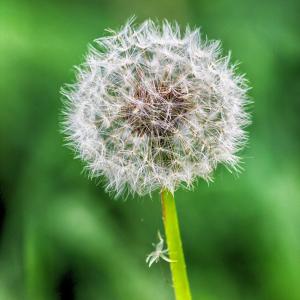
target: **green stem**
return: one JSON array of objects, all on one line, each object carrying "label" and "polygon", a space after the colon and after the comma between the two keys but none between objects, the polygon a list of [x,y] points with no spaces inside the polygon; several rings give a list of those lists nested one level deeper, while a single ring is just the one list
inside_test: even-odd
[{"label": "green stem", "polygon": [[192,300],[189,284],[186,268],[184,256],[181,239],[176,208],[174,198],[171,192],[165,188],[161,192],[162,209],[163,219],[168,248],[169,257],[172,262],[170,264],[172,276],[174,292],[175,294],[176,300]]}]

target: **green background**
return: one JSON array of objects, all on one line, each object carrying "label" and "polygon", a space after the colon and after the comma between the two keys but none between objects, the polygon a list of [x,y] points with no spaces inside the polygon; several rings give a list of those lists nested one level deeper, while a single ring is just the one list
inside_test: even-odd
[{"label": "green background", "polygon": [[300,121],[300,5],[297,1],[222,0],[176,0],[127,1],[119,0],[89,1],[30,1],[0,0],[0,197],[0,300],[37,300],[60,299],[96,300],[173,299],[168,263],[160,262],[149,269],[145,262],[145,256],[153,250],[152,243],[157,241],[157,231],[162,229],[159,195],[155,193],[152,198],[115,200],[105,193],[102,184],[82,173],[82,162],[74,159],[72,151],[64,147],[59,124],[62,106],[59,90],[63,84],[74,80],[73,66],[82,63],[89,42],[105,33],[104,28],[118,28],[134,13],[139,23],[149,17],[161,19],[177,20],[183,28],[187,24],[201,27],[204,37],[223,40],[224,53],[232,50],[234,60],[241,61],[240,72],[246,72],[252,88],[250,95],[254,102],[251,106],[253,124],[249,128],[250,139],[248,146],[242,153],[244,170],[238,177],[220,166],[215,174],[215,182],[209,185],[200,179],[193,191],[177,191],[176,196],[189,275],[195,300],[300,300]]}]

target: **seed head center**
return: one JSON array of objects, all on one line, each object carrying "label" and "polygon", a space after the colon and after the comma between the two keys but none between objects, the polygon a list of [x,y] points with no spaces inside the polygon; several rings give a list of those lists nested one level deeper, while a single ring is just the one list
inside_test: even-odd
[{"label": "seed head center", "polygon": [[187,93],[184,93],[180,87],[173,87],[164,83],[156,83],[153,88],[146,88],[142,85],[138,85],[135,90],[133,100],[122,109],[122,115],[124,119],[126,119],[134,133],[140,136],[146,135],[154,137],[164,137],[173,135],[176,131],[180,123],[185,119],[185,115],[192,109],[193,104]]}]

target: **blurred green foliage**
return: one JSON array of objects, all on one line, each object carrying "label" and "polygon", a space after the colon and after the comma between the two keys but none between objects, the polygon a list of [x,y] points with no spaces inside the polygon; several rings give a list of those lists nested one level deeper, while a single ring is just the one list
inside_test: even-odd
[{"label": "blurred green foliage", "polygon": [[62,106],[59,92],[61,85],[74,79],[72,66],[82,62],[89,42],[102,35],[107,27],[118,28],[134,13],[140,22],[148,17],[175,19],[182,25],[200,26],[210,39],[222,39],[225,53],[232,49],[233,59],[241,61],[240,72],[246,72],[251,85],[253,124],[250,128],[250,143],[242,154],[244,158],[244,172],[238,177],[221,167],[217,170],[214,183],[209,185],[200,180],[193,192],[178,191],[176,195],[189,274],[195,300],[296,300],[300,299],[300,121],[300,8],[299,1],[177,0],[125,1],[121,0],[41,1],[0,0],[0,178],[1,191],[0,212],[0,300],[97,299],[172,299],[171,281],[167,263],[160,263],[149,269],[145,263],[146,254],[152,251],[151,243],[155,241],[157,230],[162,228],[159,197],[156,193],[153,198],[114,200],[104,192],[102,184],[88,179],[82,172],[82,163],[74,159],[71,151],[64,146],[59,124]]}]

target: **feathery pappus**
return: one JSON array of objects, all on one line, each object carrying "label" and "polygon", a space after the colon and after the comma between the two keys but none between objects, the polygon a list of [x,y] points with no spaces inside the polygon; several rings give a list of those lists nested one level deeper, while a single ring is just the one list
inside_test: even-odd
[{"label": "feathery pappus", "polygon": [[118,31],[110,30],[108,35],[95,40],[94,45],[90,47],[86,60],[77,70],[76,83],[65,86],[62,92],[66,99],[64,129],[68,142],[85,163],[92,177],[106,176],[108,189],[119,195],[126,191],[140,195],[151,194],[155,189],[164,187],[173,192],[181,185],[190,188],[197,177],[201,177],[206,180],[211,180],[213,171],[219,163],[236,170],[239,162],[238,152],[246,142],[245,126],[249,123],[249,116],[245,109],[248,102],[247,92],[248,87],[243,75],[236,75],[236,66],[230,63],[230,56],[221,57],[220,41],[202,40],[199,29],[192,30],[188,27],[181,33],[178,24],[165,21],[160,24],[147,20],[137,26],[132,18]]}]

